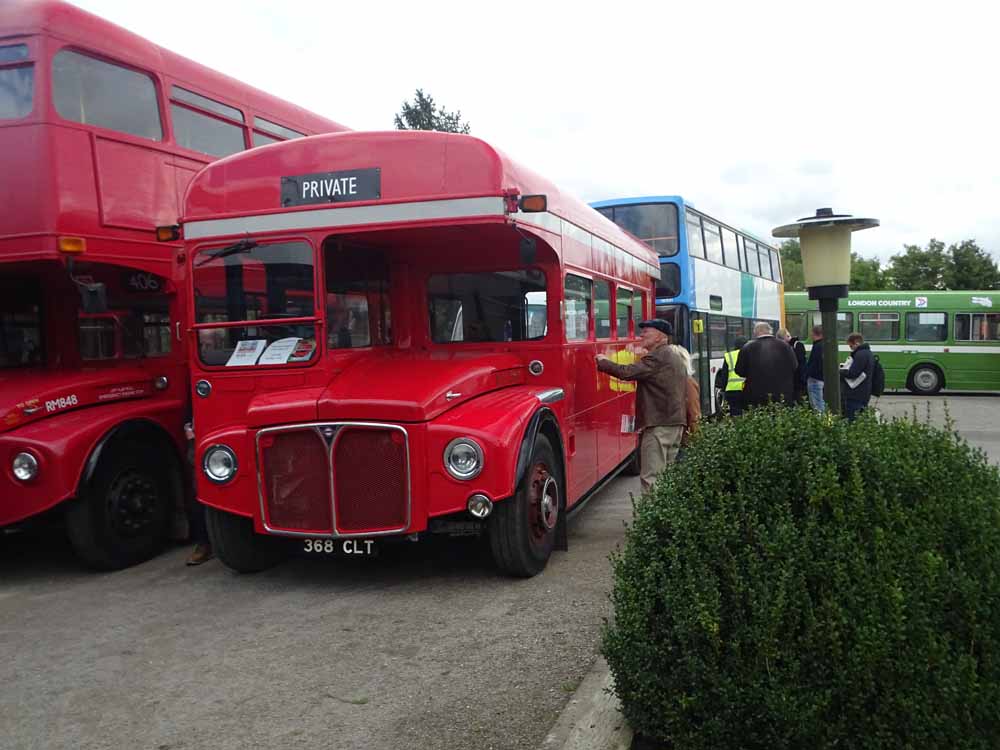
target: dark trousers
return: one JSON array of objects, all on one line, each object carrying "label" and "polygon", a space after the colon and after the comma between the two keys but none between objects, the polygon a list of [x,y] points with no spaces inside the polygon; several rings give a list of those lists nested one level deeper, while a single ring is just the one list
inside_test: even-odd
[{"label": "dark trousers", "polygon": [[844,400],[844,415],[849,421],[853,421],[856,417],[868,404],[867,400],[862,400],[846,398]]},{"label": "dark trousers", "polygon": [[725,391],[725,398],[726,402],[729,406],[730,414],[732,416],[739,416],[743,413],[744,403],[743,395],[742,391]]}]

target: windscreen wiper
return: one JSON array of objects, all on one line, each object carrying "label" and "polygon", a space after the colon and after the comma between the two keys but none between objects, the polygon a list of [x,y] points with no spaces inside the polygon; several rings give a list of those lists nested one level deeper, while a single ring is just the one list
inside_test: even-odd
[{"label": "windscreen wiper", "polygon": [[223,258],[236,254],[248,252],[259,246],[259,243],[250,239],[243,239],[233,244],[221,249],[205,255],[206,256],[194,264],[197,267],[216,259]]}]

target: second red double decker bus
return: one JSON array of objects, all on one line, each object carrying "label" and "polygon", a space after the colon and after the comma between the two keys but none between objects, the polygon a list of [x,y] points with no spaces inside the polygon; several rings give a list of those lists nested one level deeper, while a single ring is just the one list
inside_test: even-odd
[{"label": "second red double decker bus", "polygon": [[477,138],[441,133],[334,133],[231,157],[203,169],[187,190],[183,228],[190,265],[191,344],[199,499],[206,504],[213,546],[224,563],[240,571],[256,571],[277,562],[292,538],[306,552],[371,552],[385,537],[474,528],[487,532],[498,567],[515,576],[538,574],[564,535],[566,514],[629,462],[636,447],[633,389],[595,370],[597,352],[627,360],[635,346],[638,321],[651,314],[651,285],[659,273],[656,253],[595,212]]}]

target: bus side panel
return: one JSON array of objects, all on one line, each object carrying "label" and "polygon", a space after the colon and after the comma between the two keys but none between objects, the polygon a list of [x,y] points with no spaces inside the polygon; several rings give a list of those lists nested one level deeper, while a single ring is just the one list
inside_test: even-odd
[{"label": "bus side panel", "polygon": [[567,474],[568,496],[570,505],[589,490],[598,480],[598,444],[599,414],[597,408],[597,374],[593,342],[572,342],[564,350],[564,370],[566,374]]}]

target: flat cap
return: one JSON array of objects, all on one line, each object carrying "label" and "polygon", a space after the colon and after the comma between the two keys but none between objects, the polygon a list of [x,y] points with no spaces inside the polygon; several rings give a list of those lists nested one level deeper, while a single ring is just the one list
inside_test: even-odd
[{"label": "flat cap", "polygon": [[673,336],[673,327],[668,321],[656,319],[644,320],[638,324],[638,329],[647,328],[653,328],[666,335]]}]

